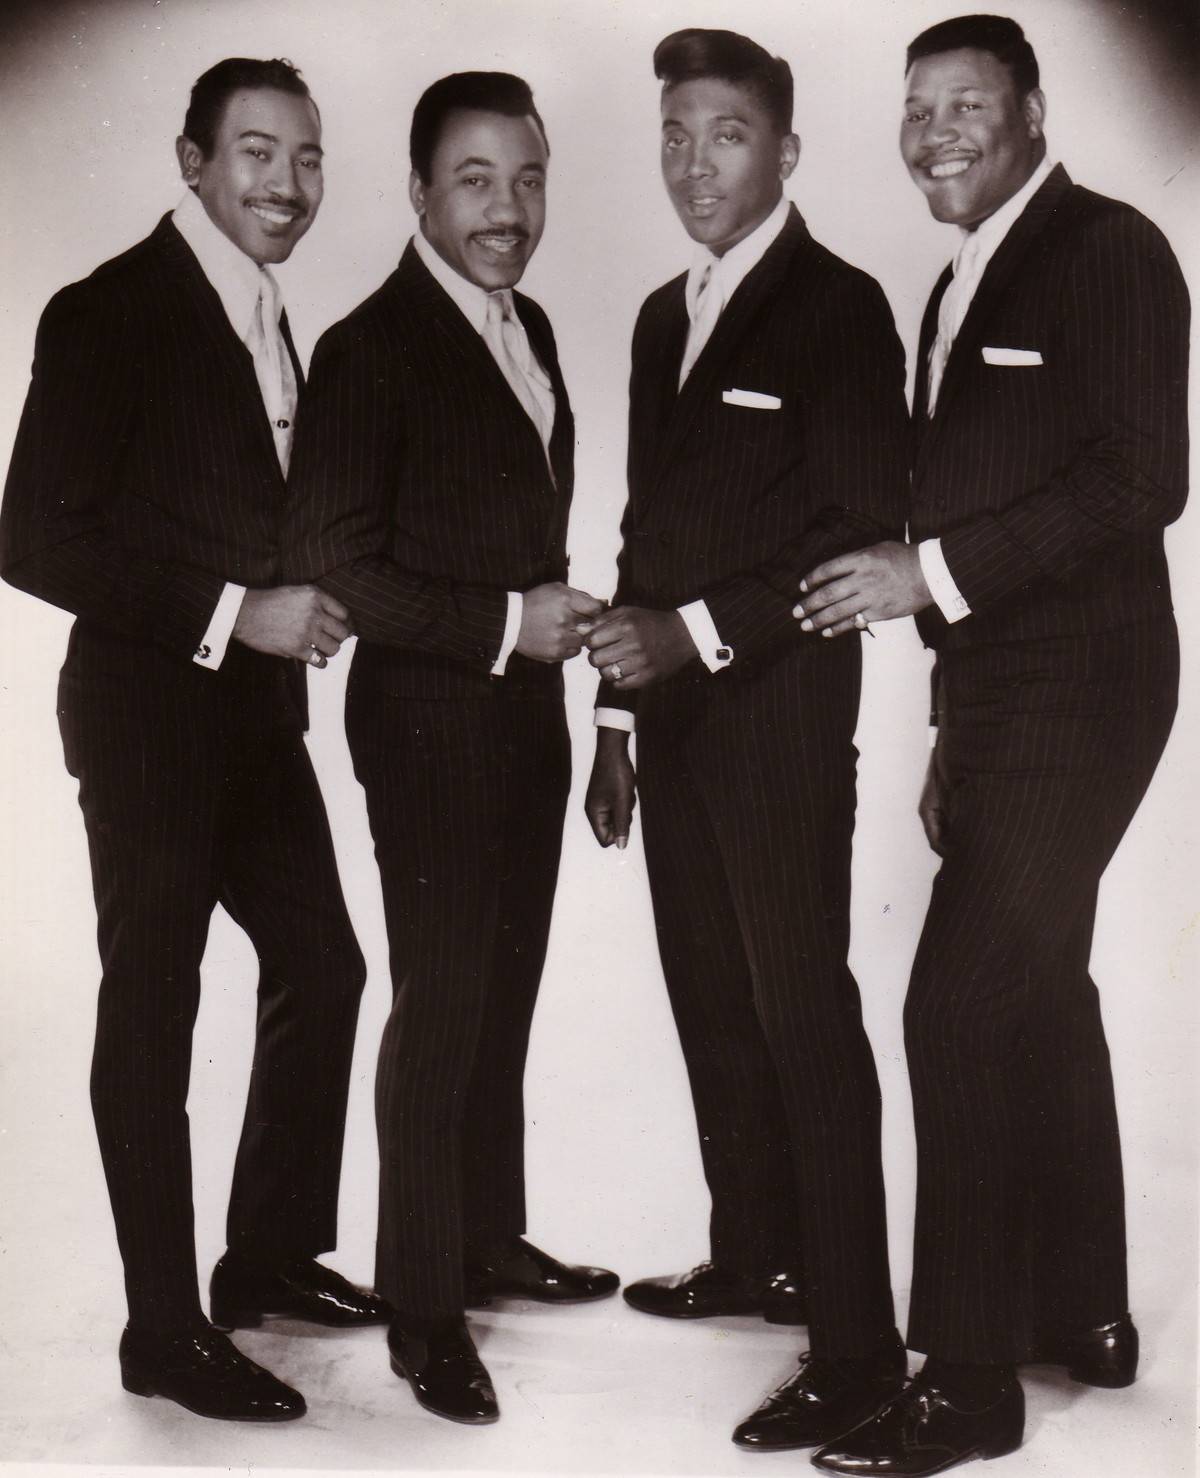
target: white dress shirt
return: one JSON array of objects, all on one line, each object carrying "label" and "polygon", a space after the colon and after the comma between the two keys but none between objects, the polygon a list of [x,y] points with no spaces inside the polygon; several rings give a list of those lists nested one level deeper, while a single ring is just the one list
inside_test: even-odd
[{"label": "white dress shirt", "polygon": [[[173,213],[173,223],[198,260],[199,265],[218,296],[235,333],[246,344],[252,339],[264,274],[270,281],[270,299],[281,314],[283,305],[273,276],[238,248],[209,217],[197,194],[188,188]],[[197,664],[214,671],[221,666],[245,593],[245,587],[229,581],[225,586],[193,659]],[[291,427],[276,425],[284,416],[275,413],[271,426],[282,465],[286,465],[286,445],[290,443]],[[260,385],[267,416],[282,410],[282,387]]]},{"label": "white dress shirt", "polygon": [[[747,275],[756,267],[784,228],[790,209],[789,200],[782,195],[773,210],[755,230],[719,257],[700,244],[693,255],[684,291],[690,327],[681,368],[681,389],[716,322],[703,323],[701,287],[707,277],[704,296],[717,290],[723,310]],[[677,608],[708,671],[717,673],[729,666],[735,653],[722,641],[706,603],[698,599]],[[601,706],[595,710],[595,725],[634,730],[634,717],[629,711]],[[705,342],[695,343],[698,333],[703,334]]]},{"label": "white dress shirt", "polygon": [[[440,256],[422,232],[418,231],[412,239],[417,254],[432,276],[451,298],[471,326],[484,340],[506,379],[510,379],[511,369],[497,355],[485,332],[487,328],[489,294],[481,287],[465,278]],[[527,386],[534,396],[541,415],[533,420],[549,461],[549,440],[555,417],[555,400],[549,378],[530,345],[528,365]],[[520,592],[509,591],[505,629],[500,650],[491,675],[502,676],[518,638],[523,612],[523,598]],[[508,292],[508,307],[512,321],[519,325],[519,318]],[[517,391],[518,400],[525,398]]]},{"label": "white dress shirt", "polygon": [[[1007,234],[1055,166],[1048,157],[1040,163],[1023,187],[973,230],[960,232],[962,239],[955,260],[955,276],[945,291],[939,314],[939,332],[931,346],[928,363],[928,414],[933,415],[944,369],[955,337],[960,329],[987,266]],[[937,537],[919,542],[918,555],[922,572],[934,601],[947,623],[952,624],[971,614],[971,608],[952,578]]]}]

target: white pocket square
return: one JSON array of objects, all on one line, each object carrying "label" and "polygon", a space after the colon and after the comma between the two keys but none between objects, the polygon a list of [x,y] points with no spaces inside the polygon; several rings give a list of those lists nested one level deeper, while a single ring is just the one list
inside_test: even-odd
[{"label": "white pocket square", "polygon": [[985,363],[998,366],[1039,366],[1044,363],[1040,351],[1034,350],[1001,347],[983,347],[982,356]]},{"label": "white pocket square", "polygon": [[781,408],[782,402],[780,397],[766,393],[742,389],[732,388],[722,391],[722,399],[724,403],[743,407],[767,410],[776,410]]}]

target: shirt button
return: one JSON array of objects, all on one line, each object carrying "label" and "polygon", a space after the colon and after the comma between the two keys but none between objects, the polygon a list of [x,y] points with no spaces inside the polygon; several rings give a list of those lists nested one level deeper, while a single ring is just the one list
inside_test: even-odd
[{"label": "shirt button", "polygon": [[290,425],[289,419],[280,419],[275,422],[277,428],[282,429],[288,429]]}]

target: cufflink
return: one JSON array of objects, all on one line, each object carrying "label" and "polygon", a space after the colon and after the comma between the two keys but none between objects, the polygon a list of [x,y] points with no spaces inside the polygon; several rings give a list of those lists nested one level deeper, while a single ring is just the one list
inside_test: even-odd
[{"label": "cufflink", "polygon": [[211,655],[211,647],[207,644],[201,644],[196,650],[195,656],[200,661],[207,660]]},{"label": "cufflink", "polygon": [[723,665],[729,664],[733,659],[733,653],[732,648],[725,646],[721,646],[715,650],[714,657],[717,662]]}]

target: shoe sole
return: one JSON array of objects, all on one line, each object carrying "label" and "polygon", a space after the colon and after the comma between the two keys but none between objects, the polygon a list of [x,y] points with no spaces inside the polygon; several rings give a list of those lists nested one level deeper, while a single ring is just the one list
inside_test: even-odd
[{"label": "shoe sole", "polygon": [[641,1313],[657,1317],[681,1320],[695,1320],[726,1317],[750,1317],[761,1316],[766,1323],[781,1326],[798,1327],[806,1324],[807,1316],[801,1311],[774,1310],[768,1311],[761,1307],[729,1308],[710,1310],[673,1310],[650,1308],[635,1302],[626,1295],[625,1300],[628,1306]]},{"label": "shoe sole", "polygon": [[394,1374],[408,1383],[418,1404],[424,1409],[441,1418],[460,1424],[476,1426],[492,1424],[498,1421],[500,1414],[498,1410],[493,1414],[481,1416],[470,1416],[453,1414],[431,1404],[423,1398],[416,1386],[412,1377],[395,1355],[389,1352],[389,1363]]},{"label": "shoe sole", "polygon": [[[947,1471],[951,1468],[975,1459],[990,1460],[1008,1455],[1020,1448],[1023,1439],[1019,1438],[1013,1442],[1006,1440],[1004,1444],[993,1448],[977,1448],[967,1453],[955,1456],[933,1468],[923,1470],[926,1475],[933,1475]],[[846,1474],[854,1471],[867,1472],[865,1468],[856,1470],[829,1467],[814,1457],[811,1464],[820,1471],[837,1474],[844,1478]]]},{"label": "shoe sole", "polygon": [[232,1309],[225,1305],[213,1304],[210,1308],[211,1323],[219,1330],[227,1332],[237,1329],[249,1329],[261,1327],[265,1321],[278,1319],[293,1320],[329,1328],[352,1329],[382,1326],[390,1322],[390,1313],[383,1313],[370,1319],[346,1321],[291,1310],[257,1309]]},{"label": "shoe sole", "polygon": [[202,1409],[178,1397],[161,1390],[151,1381],[143,1380],[122,1370],[122,1385],[126,1392],[141,1397],[166,1399],[199,1416],[212,1420],[275,1424],[295,1420],[305,1416],[307,1412],[306,1405],[297,1411],[283,1413],[247,1414],[218,1413]]},{"label": "shoe sole", "polygon": [[524,1292],[499,1292],[466,1299],[465,1308],[477,1310],[491,1307],[498,1302],[528,1302],[550,1307],[557,1306],[572,1306],[601,1301],[614,1296],[620,1291],[619,1287],[606,1292],[567,1298],[540,1296],[534,1293]]}]

